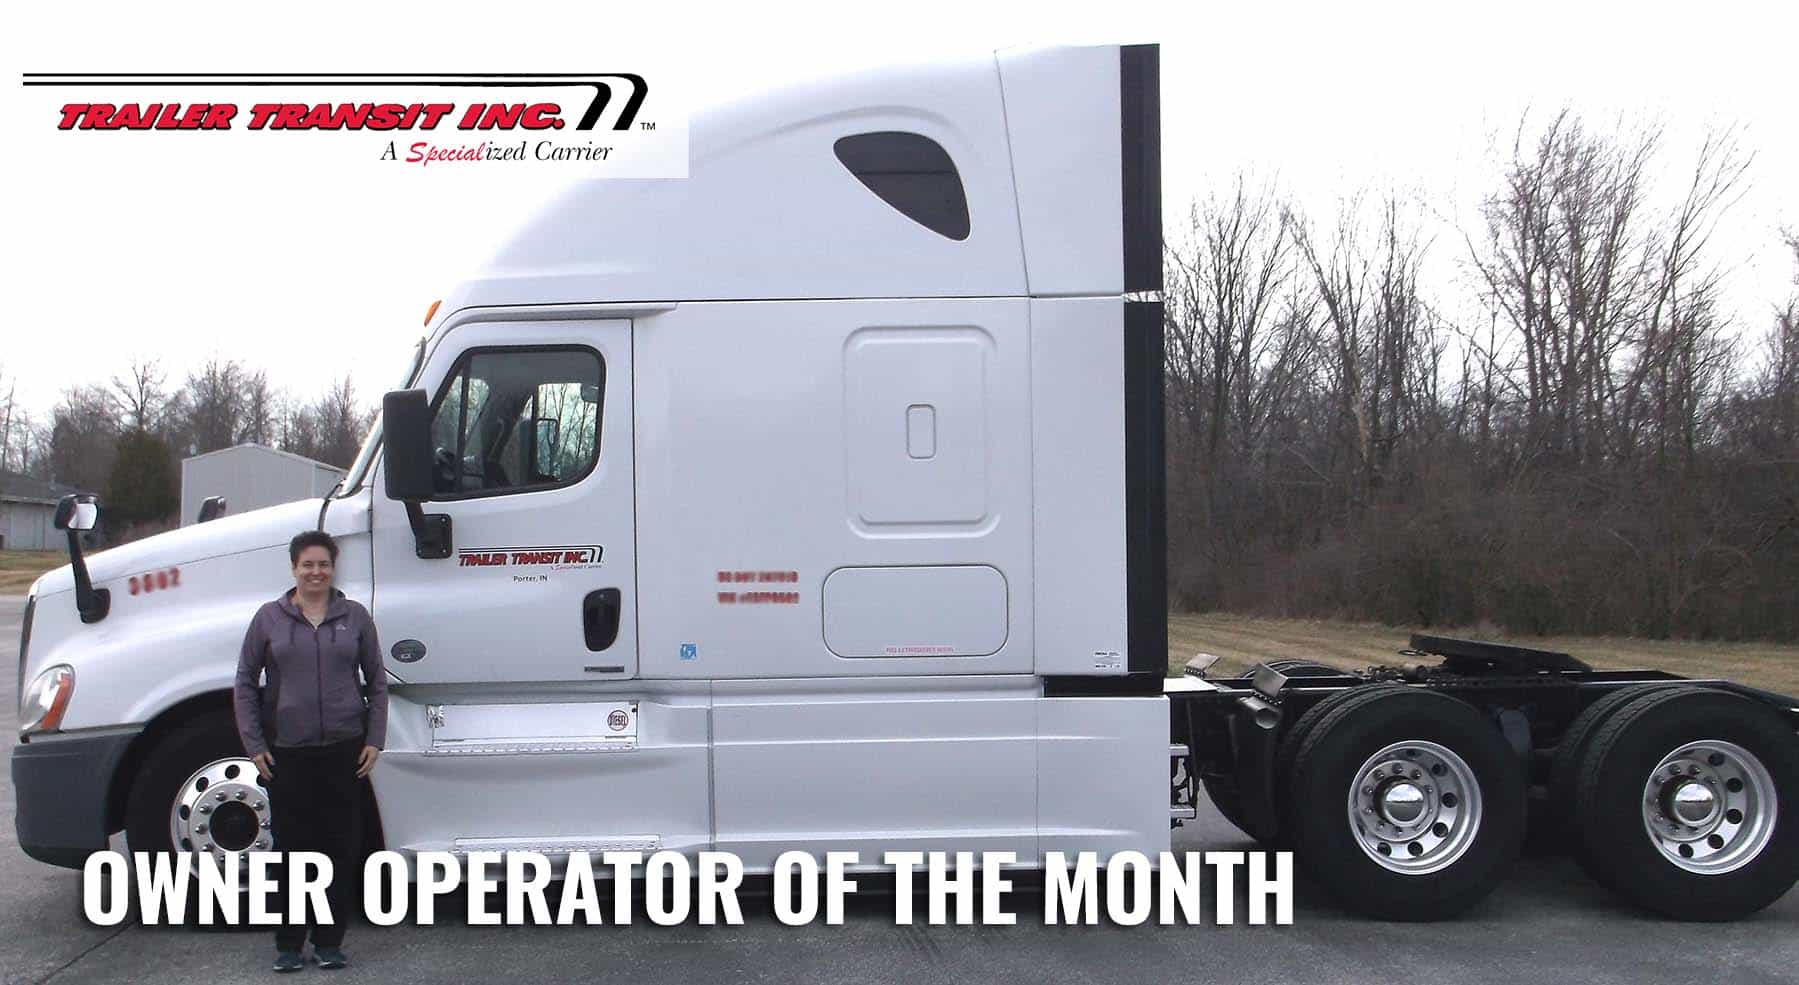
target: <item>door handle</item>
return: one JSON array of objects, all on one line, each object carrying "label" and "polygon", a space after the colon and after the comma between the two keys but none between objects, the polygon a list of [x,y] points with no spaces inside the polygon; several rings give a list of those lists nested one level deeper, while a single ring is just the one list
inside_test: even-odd
[{"label": "door handle", "polygon": [[589,593],[584,597],[582,617],[585,641],[589,650],[596,652],[606,650],[615,642],[619,631],[622,606],[622,594],[619,588],[604,588]]}]

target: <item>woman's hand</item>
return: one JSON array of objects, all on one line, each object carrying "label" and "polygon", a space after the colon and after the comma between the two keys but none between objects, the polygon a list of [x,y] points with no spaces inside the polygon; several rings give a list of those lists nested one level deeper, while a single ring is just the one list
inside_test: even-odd
[{"label": "woman's hand", "polygon": [[252,757],[253,762],[264,782],[272,779],[274,761],[272,755],[265,751]]},{"label": "woman's hand", "polygon": [[359,757],[356,774],[358,778],[366,778],[372,770],[381,751],[373,746],[365,745]]}]

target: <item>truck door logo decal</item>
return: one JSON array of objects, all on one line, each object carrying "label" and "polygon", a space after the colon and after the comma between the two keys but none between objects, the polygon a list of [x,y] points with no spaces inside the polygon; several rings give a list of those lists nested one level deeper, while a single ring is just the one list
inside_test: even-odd
[{"label": "truck door logo decal", "polygon": [[513,567],[536,567],[549,570],[560,570],[599,567],[603,560],[603,545],[568,545],[558,546],[506,548],[485,547],[460,549],[457,553],[459,568]]},{"label": "truck door logo decal", "polygon": [[627,712],[621,709],[615,709],[608,714],[607,721],[608,727],[614,732],[623,732],[629,725],[629,716]]},{"label": "truck door logo decal", "polygon": [[421,641],[414,639],[402,639],[393,644],[390,653],[395,660],[402,663],[414,663],[426,656],[426,646]]}]

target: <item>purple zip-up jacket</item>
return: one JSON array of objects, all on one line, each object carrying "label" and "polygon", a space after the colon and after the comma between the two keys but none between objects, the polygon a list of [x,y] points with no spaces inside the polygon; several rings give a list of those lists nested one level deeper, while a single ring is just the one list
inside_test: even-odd
[{"label": "purple zip-up jacket", "polygon": [[[365,608],[334,589],[323,621],[315,629],[293,601],[293,589],[260,607],[251,621],[240,652],[234,687],[235,720],[242,744],[250,757],[268,751],[270,745],[317,746],[361,736],[367,745],[383,748],[388,704],[386,676],[374,622]],[[266,670],[268,686],[259,693],[259,681]],[[368,686],[366,704],[357,671]]]}]

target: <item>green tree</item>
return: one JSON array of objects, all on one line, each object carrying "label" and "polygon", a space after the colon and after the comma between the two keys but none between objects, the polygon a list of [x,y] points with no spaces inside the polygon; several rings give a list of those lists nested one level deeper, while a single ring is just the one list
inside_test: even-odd
[{"label": "green tree", "polygon": [[104,511],[109,527],[118,535],[129,536],[127,531],[141,524],[164,521],[172,517],[179,508],[177,483],[171,450],[163,438],[141,429],[132,429],[118,437],[115,461],[107,482]]}]

